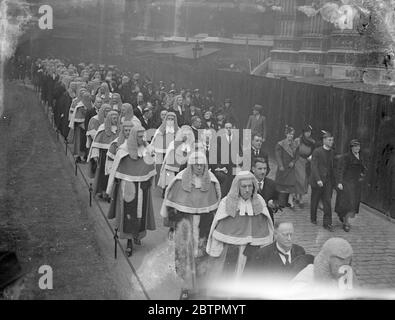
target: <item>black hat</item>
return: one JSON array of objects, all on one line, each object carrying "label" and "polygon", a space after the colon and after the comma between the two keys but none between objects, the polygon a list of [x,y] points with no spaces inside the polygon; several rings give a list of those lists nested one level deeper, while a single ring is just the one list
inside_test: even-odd
[{"label": "black hat", "polygon": [[329,131],[321,130],[322,135],[322,139],[333,137],[333,136]]},{"label": "black hat", "polygon": [[311,125],[307,125],[305,128],[304,127],[302,131],[305,132],[312,132],[313,129]]},{"label": "black hat", "polygon": [[295,130],[292,126],[290,126],[286,125],[285,128],[285,134],[289,134],[296,131]]},{"label": "black hat", "polygon": [[350,147],[356,146],[360,146],[360,141],[359,143],[358,139],[352,139],[350,142]]},{"label": "black hat", "polygon": [[151,108],[149,107],[145,107],[143,110],[143,114],[149,111],[151,111]]},{"label": "black hat", "polygon": [[0,254],[0,290],[2,290],[10,284],[23,276],[26,272],[22,268],[15,253],[8,251],[2,251]]}]

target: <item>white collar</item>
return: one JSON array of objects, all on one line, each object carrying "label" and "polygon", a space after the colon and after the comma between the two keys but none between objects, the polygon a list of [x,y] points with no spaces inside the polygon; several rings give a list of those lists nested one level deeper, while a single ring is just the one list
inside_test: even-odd
[{"label": "white collar", "polygon": [[200,189],[202,186],[202,178],[197,176],[193,174],[192,176],[192,180],[194,181],[192,181],[195,186],[195,188],[196,188]]},{"label": "white collar", "polygon": [[111,131],[115,134],[117,131],[117,126],[113,125],[111,127]]},{"label": "white collar", "polygon": [[328,146],[323,145],[323,148],[328,151],[332,150],[330,149],[332,148],[326,147]]},{"label": "white collar", "polygon": [[138,157],[144,157],[146,155],[147,151],[147,149],[142,145],[143,146],[139,146],[137,150]]},{"label": "white collar", "polygon": [[173,126],[166,126],[166,128],[165,132],[168,133],[174,133],[175,131],[175,130]]},{"label": "white collar", "polygon": [[245,200],[240,197],[238,205],[239,213],[240,216],[245,216],[246,214],[249,216],[254,216],[253,211],[251,199]]},{"label": "white collar", "polygon": [[276,242],[276,246],[278,250],[284,254],[288,255],[289,257],[291,253],[291,250],[290,250],[287,252],[285,251],[279,246],[277,240]]}]

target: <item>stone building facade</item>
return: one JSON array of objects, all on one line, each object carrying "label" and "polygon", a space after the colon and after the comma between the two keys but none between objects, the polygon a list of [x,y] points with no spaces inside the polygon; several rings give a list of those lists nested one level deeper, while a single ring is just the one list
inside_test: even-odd
[{"label": "stone building facade", "polygon": [[352,20],[348,21],[349,27],[343,30],[324,20],[320,13],[310,17],[300,11],[298,7],[311,4],[311,0],[278,0],[282,11],[275,11],[276,23],[273,48],[271,52],[271,60],[269,70],[269,75],[276,75],[304,77],[319,76],[328,79],[342,79],[355,80],[362,79],[363,74],[367,72],[374,73],[379,82],[385,83],[388,77],[388,73],[383,64],[384,49],[368,50],[366,46],[366,37],[358,31],[359,23],[359,16],[355,15]]}]

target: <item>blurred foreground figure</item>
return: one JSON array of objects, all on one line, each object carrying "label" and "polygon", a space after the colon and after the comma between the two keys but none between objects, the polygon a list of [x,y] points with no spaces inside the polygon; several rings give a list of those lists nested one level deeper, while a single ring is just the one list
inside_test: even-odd
[{"label": "blurred foreground figure", "polygon": [[5,251],[0,253],[0,300],[18,300],[21,293],[24,288],[24,279],[25,273],[22,268],[15,253],[13,252]]},{"label": "blurred foreground figure", "polygon": [[246,246],[248,245],[257,247],[270,245],[273,241],[273,223],[266,205],[265,201],[257,192],[258,188],[256,179],[252,173],[248,171],[240,171],[235,177],[228,195],[222,199],[212,224],[207,245],[207,253],[215,259],[213,263],[212,274],[213,278],[225,273],[231,276],[239,276],[243,271],[246,259],[243,253]]},{"label": "blurred foreground figure", "polygon": [[[316,289],[317,291],[321,291],[323,287],[327,288],[328,290],[335,289],[342,289],[342,286],[347,285],[351,287],[355,281],[351,266],[353,253],[353,250],[349,242],[341,238],[329,238],[324,244],[321,250],[315,258],[313,264],[310,264],[299,273],[296,276],[291,282],[291,286],[292,290],[308,291]],[[340,279],[344,276],[344,280]]]},{"label": "blurred foreground figure", "polygon": [[188,159],[188,163],[187,168],[178,173],[171,183],[167,186],[161,211],[161,216],[168,219],[169,223],[174,226],[175,262],[176,273],[184,280],[184,286],[181,295],[181,299],[188,299],[191,290],[197,289],[197,281],[205,274],[207,263],[207,256],[205,250],[210,227],[213,220],[215,211],[218,207],[219,202],[221,198],[219,182],[214,175],[208,169],[207,161],[205,155],[200,152],[192,152]]},{"label": "blurred foreground figure", "polygon": [[155,226],[154,213],[152,199],[152,192],[153,178],[156,174],[154,163],[154,156],[144,139],[145,131],[143,127],[139,126],[134,126],[131,130],[128,139],[119,148],[116,154],[110,173],[106,192],[112,199],[108,216],[109,219],[116,218],[116,228],[120,230],[120,239],[128,239],[127,244],[127,252],[128,256],[132,256],[133,244],[132,239],[137,245],[141,245],[141,240],[146,234],[146,230],[155,230]]}]

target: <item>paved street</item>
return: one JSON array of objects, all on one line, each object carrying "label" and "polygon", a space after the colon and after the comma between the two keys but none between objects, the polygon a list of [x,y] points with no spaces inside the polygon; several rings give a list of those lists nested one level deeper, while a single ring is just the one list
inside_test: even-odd
[{"label": "paved street", "polygon": [[[286,209],[276,215],[274,219],[292,221],[295,227],[295,242],[305,248],[307,252],[316,255],[325,241],[331,237],[341,237],[349,241],[353,248],[355,253],[353,264],[358,281],[364,288],[395,288],[395,224],[380,213],[362,204],[359,214],[351,220],[352,228],[349,233],[344,232],[335,212],[333,217],[334,232],[330,232],[322,228],[322,218],[323,214],[319,209],[317,226],[310,223],[309,204],[306,204],[304,209]],[[169,271],[173,271],[174,266],[171,244],[167,239],[167,229],[162,226],[162,219],[158,213],[162,202],[160,191],[157,187],[154,197],[155,214],[158,231],[149,232],[147,237],[143,240],[143,246],[136,249],[136,255],[131,258],[135,266],[141,266],[138,272],[141,272],[142,278],[150,289],[158,280],[160,291],[157,286],[151,293],[159,298],[163,298],[171,296],[176,297],[178,292],[168,280],[176,280]],[[271,161],[270,165],[271,169],[270,177],[274,178],[276,164]],[[160,274],[166,279],[160,284]],[[336,194],[334,191],[333,196],[333,208]],[[144,268],[148,265],[155,270]],[[86,166],[80,166],[86,171]],[[106,208],[106,204],[100,203]],[[165,287],[168,283],[171,287]],[[164,296],[159,295],[166,292]],[[307,200],[310,196],[305,196]]]},{"label": "paved street", "polygon": [[[350,242],[355,252],[353,262],[357,278],[363,287],[382,288],[395,288],[395,224],[389,221],[383,216],[362,205],[359,216],[352,220],[352,230],[348,233],[344,232],[334,213],[333,222],[336,232],[330,233],[322,228],[322,211],[318,215],[318,227],[310,223],[308,206],[302,210],[291,210],[287,209],[282,213],[276,214],[275,219],[294,221],[296,243],[303,246],[307,252],[315,255],[326,240],[331,237],[343,237]],[[107,281],[122,287],[120,292],[130,291],[127,297],[131,299],[144,299],[143,290],[125,257],[118,251],[118,260],[113,260],[114,250],[114,242],[113,237],[95,201],[90,209],[88,205],[88,189],[80,172],[74,178],[74,169],[70,152],[63,169],[76,186],[72,189],[67,189],[69,193],[78,193],[79,199],[70,210],[78,212],[78,205],[90,221],[87,230],[92,233],[88,239],[80,233],[72,230],[82,229],[80,225],[68,219],[70,225],[48,225],[48,228],[55,230],[58,235],[68,232],[73,234],[73,244],[80,247],[87,241],[97,249],[89,252],[94,260],[97,269],[99,260],[104,264],[99,273],[110,272],[114,275]],[[135,245],[135,252],[130,261],[150,299],[178,299],[179,295],[180,283],[174,273],[174,250],[171,243],[167,239],[167,229],[162,226],[162,219],[159,214],[161,203],[160,190],[156,189],[154,195],[155,214],[157,230],[149,233],[144,239],[141,247]],[[64,145],[62,139],[56,142],[56,133],[49,130],[48,141],[42,141],[43,144],[55,142],[59,146],[51,149],[57,156],[67,159],[64,153]],[[42,234],[39,229],[32,228],[29,232],[31,239],[36,239],[35,246],[40,246],[39,239],[43,243],[47,243],[50,233]],[[58,204],[62,201],[62,197],[51,203],[53,207],[47,210],[58,212]],[[43,211],[35,213],[38,220],[46,218],[48,213]],[[73,278],[73,273],[65,273],[62,281],[66,283]],[[49,167],[55,164],[46,158],[48,154],[43,153],[42,158]],[[106,215],[108,207],[108,203],[98,202]],[[78,165],[86,178],[87,176],[87,165]],[[34,108],[35,112],[44,112],[44,107]],[[79,271],[89,273],[89,269],[80,267]],[[94,282],[95,277],[92,273],[87,280]],[[60,250],[57,255],[67,255],[66,251]],[[275,173],[274,164],[270,164],[272,168],[271,177]],[[78,283],[74,283],[72,287],[76,290]],[[42,194],[42,200],[48,196]],[[78,219],[78,213],[72,219]],[[56,219],[49,221],[56,224]],[[62,177],[61,174],[53,179]],[[69,288],[70,297],[73,296]],[[103,295],[108,296],[111,291]],[[34,94],[28,91],[29,96]]]}]

